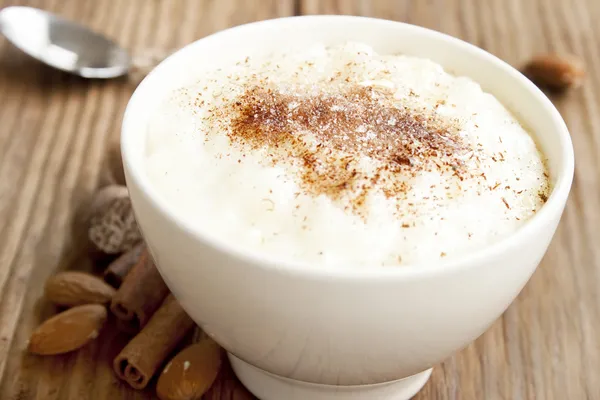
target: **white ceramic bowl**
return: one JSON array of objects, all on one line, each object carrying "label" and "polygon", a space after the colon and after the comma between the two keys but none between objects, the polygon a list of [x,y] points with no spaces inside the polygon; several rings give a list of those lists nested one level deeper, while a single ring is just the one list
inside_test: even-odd
[{"label": "white ceramic bowl", "polygon": [[[252,381],[271,374],[304,382],[329,385],[364,385],[392,381],[425,371],[472,341],[503,313],[529,279],[545,252],[559,222],[572,182],[574,159],[569,133],[560,115],[543,93],[512,67],[481,49],[443,34],[407,24],[361,17],[311,16],[263,21],[223,31],[190,44],[161,63],[140,85],[129,102],[123,123],[122,148],[126,177],[138,222],[151,251],[167,284],[193,319],[232,355],[236,370],[246,384],[265,399],[276,396]],[[325,271],[289,260],[273,260],[242,252],[234,243],[217,239],[204,230],[197,230],[175,215],[171,206],[160,197],[144,172],[145,130],[149,117],[168,91],[185,83],[184,77],[190,68],[199,70],[227,64],[246,55],[264,54],[293,45],[307,45],[317,42],[328,44],[342,43],[349,40],[367,43],[380,53],[402,53],[431,59],[455,74],[471,77],[513,111],[535,134],[540,147],[546,156],[554,188],[545,206],[522,228],[506,239],[462,258],[435,265]],[[343,398],[304,393],[315,398]],[[400,398],[372,394],[371,398]]]}]

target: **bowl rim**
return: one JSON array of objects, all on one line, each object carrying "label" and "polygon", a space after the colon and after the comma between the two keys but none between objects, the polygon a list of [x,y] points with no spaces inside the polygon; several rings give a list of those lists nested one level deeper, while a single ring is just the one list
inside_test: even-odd
[{"label": "bowl rim", "polygon": [[[209,246],[238,259],[262,268],[285,274],[324,279],[373,279],[377,280],[400,279],[416,279],[446,273],[455,273],[460,270],[475,267],[514,249],[528,237],[544,229],[547,221],[560,217],[569,194],[574,172],[574,153],[571,138],[566,125],[559,112],[545,94],[527,78],[512,66],[493,55],[478,47],[455,37],[430,29],[406,23],[362,16],[324,15],[282,17],[244,24],[217,32],[190,43],[169,56],[150,72],[138,86],[132,95],[127,105],[122,122],[121,150],[128,185],[135,184],[150,204],[168,220],[189,235]],[[472,52],[489,63],[496,64],[504,73],[527,89],[540,102],[556,129],[562,153],[562,161],[560,167],[556,172],[556,182],[546,203],[519,229],[498,241],[461,256],[429,263],[404,264],[384,267],[338,268],[321,267],[307,263],[283,259],[243,249],[222,238],[210,235],[203,230],[189,224],[175,213],[153,187],[149,179],[143,171],[143,163],[133,164],[130,155],[134,151],[131,136],[140,129],[130,129],[134,104],[153,89],[147,84],[150,77],[160,73],[164,67],[185,53],[192,51],[204,41],[217,39],[221,35],[242,34],[259,26],[283,24],[300,20],[313,20],[325,24],[333,19],[349,22],[358,20],[376,24],[402,24],[405,29],[443,41],[463,52]]]}]

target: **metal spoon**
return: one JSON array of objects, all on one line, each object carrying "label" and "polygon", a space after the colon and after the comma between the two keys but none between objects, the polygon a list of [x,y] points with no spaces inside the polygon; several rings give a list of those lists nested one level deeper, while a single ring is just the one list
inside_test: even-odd
[{"label": "metal spoon", "polygon": [[129,69],[131,61],[127,52],[116,44],[103,36],[91,31],[85,27],[64,19],[48,12],[39,9],[28,7],[15,6],[5,8],[0,11],[0,32],[19,49],[36,59],[54,68],[87,78],[99,78],[104,79],[117,77],[126,74]]}]

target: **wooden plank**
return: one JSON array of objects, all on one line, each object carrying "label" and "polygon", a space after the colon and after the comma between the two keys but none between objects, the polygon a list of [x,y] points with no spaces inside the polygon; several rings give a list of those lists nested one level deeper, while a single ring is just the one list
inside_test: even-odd
[{"label": "wooden plank", "polygon": [[[300,13],[336,13],[374,16],[413,23],[449,33],[482,47],[517,66],[536,52],[551,50],[573,52],[585,59],[589,75],[584,87],[554,101],[571,129],[578,162],[572,194],[559,230],[545,259],[533,278],[509,310],[481,338],[436,368],[432,378],[416,399],[600,399],[600,351],[600,249],[596,248],[600,232],[600,118],[598,114],[600,93],[600,2],[593,0],[486,0],[273,0],[3,0],[0,6],[19,4],[48,9],[91,26],[119,41],[135,54],[163,54],[214,31],[245,22]],[[83,262],[79,250],[81,231],[70,229],[75,207],[96,188],[106,145],[118,136],[122,112],[136,83],[123,80],[90,83],[49,69],[24,56],[1,39],[0,48],[0,196],[0,283],[0,399],[15,400],[44,399],[153,399],[152,392],[133,392],[114,378],[109,363],[127,338],[108,330],[100,341],[73,355],[42,359],[22,353],[31,329],[55,310],[40,300],[45,279],[55,271]]]}]

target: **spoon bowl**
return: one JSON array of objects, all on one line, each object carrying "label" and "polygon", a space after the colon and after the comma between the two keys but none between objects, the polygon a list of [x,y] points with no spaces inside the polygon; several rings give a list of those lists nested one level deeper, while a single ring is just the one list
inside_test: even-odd
[{"label": "spoon bowl", "polygon": [[85,27],[45,11],[30,7],[14,6],[5,8],[0,11],[0,32],[15,46],[30,56],[54,68],[86,78],[108,79],[124,75],[128,72],[130,65],[130,57],[125,50],[112,41],[99,34],[92,31]]}]

